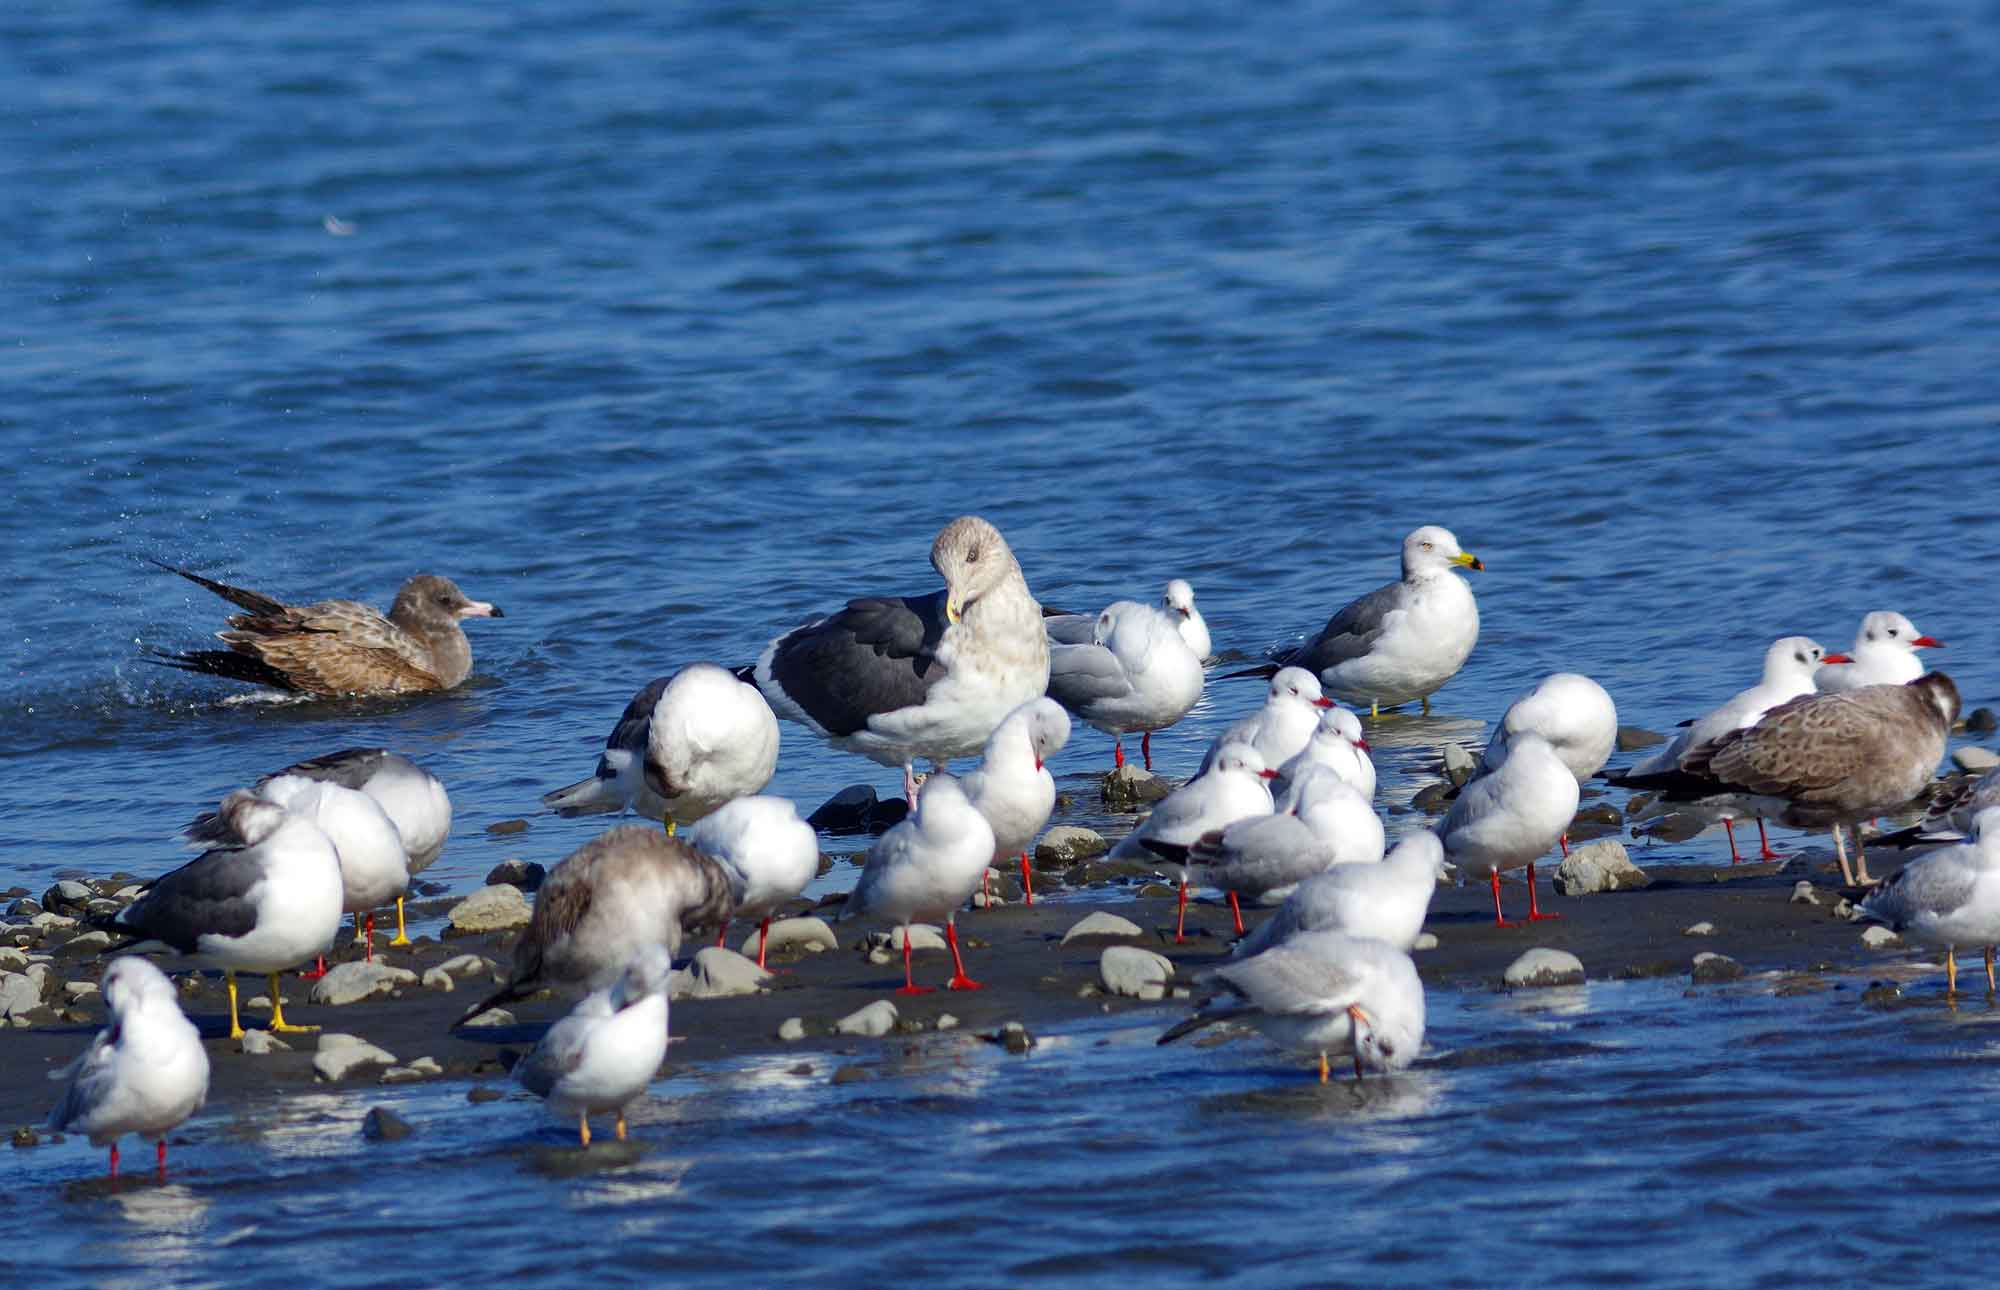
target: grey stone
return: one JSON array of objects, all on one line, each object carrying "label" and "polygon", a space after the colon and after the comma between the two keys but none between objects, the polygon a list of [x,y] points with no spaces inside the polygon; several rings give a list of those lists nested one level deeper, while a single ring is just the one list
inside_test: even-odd
[{"label": "grey stone", "polygon": [[960,1025],[960,1021],[955,1015],[948,1013],[939,1013],[935,1023],[935,1028],[939,1031],[943,1031],[955,1029]]},{"label": "grey stone", "polygon": [[1616,732],[1616,746],[1618,751],[1633,751],[1658,745],[1667,742],[1667,736],[1641,727],[1620,725]]},{"label": "grey stone", "polygon": [[1094,937],[1119,938],[1138,938],[1145,934],[1139,926],[1127,919],[1100,910],[1087,915],[1069,928],[1060,940],[1063,945],[1075,940]]},{"label": "grey stone", "polygon": [[459,980],[478,975],[490,976],[497,981],[501,975],[494,960],[481,955],[466,953],[453,957],[438,965],[437,969]]},{"label": "grey stone", "polygon": [[382,1106],[377,1106],[370,1109],[364,1117],[362,1127],[363,1137],[371,1141],[392,1142],[409,1137],[414,1130],[410,1123],[392,1109]]},{"label": "grey stone", "polygon": [[106,931],[92,929],[74,936],[57,948],[57,952],[65,956],[78,955],[99,955],[110,947],[112,939]]},{"label": "grey stone", "polygon": [[112,898],[123,903],[129,903],[137,899],[146,889],[145,885],[136,883],[120,887],[112,893]]},{"label": "grey stone", "polygon": [[13,971],[24,971],[30,961],[26,953],[14,947],[0,947],[0,970]]},{"label": "grey stone", "polygon": [[1716,929],[1711,921],[1700,921],[1684,929],[1683,936],[1704,937],[1713,935]]},{"label": "grey stone", "polygon": [[45,909],[65,913],[73,913],[83,908],[96,894],[91,888],[82,882],[67,880],[56,883],[44,892],[41,903]]},{"label": "grey stone", "polygon": [[1020,1021],[1010,1021],[992,1036],[992,1040],[1014,1054],[1024,1054],[1034,1047],[1037,1041]]},{"label": "grey stone", "polygon": [[67,999],[72,1002],[78,1001],[101,993],[97,982],[77,980],[65,982],[62,988]]},{"label": "grey stone", "polygon": [[1100,956],[1099,973],[1104,987],[1112,993],[1145,1000],[1157,1000],[1165,997],[1169,981],[1174,977],[1174,965],[1166,957],[1150,950],[1131,946],[1116,945],[1105,948]]},{"label": "grey stone", "polygon": [[265,1055],[277,1051],[290,1051],[292,1046],[265,1030],[247,1030],[239,1042],[241,1052],[251,1055]]},{"label": "grey stone", "polygon": [[687,970],[674,973],[675,987],[670,989],[670,998],[723,998],[758,993],[772,978],[772,974],[737,952],[723,947],[709,946],[698,951]]},{"label": "grey stone", "polygon": [[488,834],[495,836],[506,836],[518,834],[527,830],[530,826],[526,819],[515,818],[489,824],[484,831]]},{"label": "grey stone", "polygon": [[505,884],[483,887],[452,908],[448,915],[449,931],[464,934],[507,930],[527,925],[531,918],[531,908],[519,888]]},{"label": "grey stone", "polygon": [[459,1029],[503,1026],[510,1026],[516,1024],[516,1018],[510,1011],[504,1008],[495,1007],[477,1015],[471,1019],[458,1024]]},{"label": "grey stone", "polygon": [[1790,903],[1804,904],[1817,906],[1821,903],[1811,882],[1807,880],[1801,880],[1795,883],[1790,899]]},{"label": "grey stone", "polygon": [[425,970],[421,977],[421,983],[425,988],[449,992],[455,991],[455,982],[450,974],[437,967]]},{"label": "grey stone", "polygon": [[1576,956],[1565,951],[1536,946],[1524,952],[1506,968],[1503,979],[1506,985],[1513,988],[1539,988],[1582,984],[1586,979],[1583,966]]},{"label": "grey stone", "polygon": [[1103,837],[1093,830],[1079,826],[1063,825],[1048,830],[1035,848],[1034,857],[1037,865],[1046,867],[1066,865],[1101,855],[1109,850],[1109,845]]},{"label": "grey stone", "polygon": [[466,1100],[472,1104],[480,1104],[504,1100],[506,1095],[502,1090],[486,1085],[475,1085],[467,1091]]},{"label": "grey stone", "polygon": [[777,1032],[777,1036],[780,1040],[795,1041],[805,1038],[807,1034],[802,1017],[791,1017],[782,1022]]},{"label": "grey stone", "polygon": [[312,1063],[317,1079],[328,1082],[338,1081],[358,1069],[371,1066],[393,1066],[397,1062],[393,1054],[356,1036],[337,1033],[322,1033]]},{"label": "grey stone", "polygon": [[[800,916],[774,920],[770,926],[767,953],[794,947],[813,953],[839,949],[836,934],[823,919],[812,916]],[[739,951],[746,957],[753,957],[757,951],[759,933],[754,927]]]},{"label": "grey stone", "polygon": [[419,979],[415,972],[381,962],[352,961],[335,965],[313,985],[309,998],[316,1004],[337,1006],[349,1004],[380,994],[387,994],[402,986],[416,984]]},{"label": "grey stone", "polygon": [[1573,849],[1558,867],[1552,881],[1556,892],[1570,896],[1643,888],[1650,885],[1651,879],[1631,861],[1621,842],[1606,839]]},{"label": "grey stone", "polygon": [[[870,963],[884,964],[902,958],[905,928],[898,926],[890,931],[873,933],[862,943]],[[940,929],[930,924],[913,924],[908,929],[908,939],[912,954],[928,950],[944,951],[948,947]]]},{"label": "grey stone", "polygon": [[807,822],[817,832],[831,836],[848,836],[882,833],[908,815],[909,805],[903,798],[880,800],[871,785],[856,784],[841,790],[807,817]]},{"label": "grey stone", "polygon": [[1864,945],[1872,949],[1880,949],[1898,946],[1902,943],[1902,938],[1886,926],[1872,925],[1862,931],[1861,938]]},{"label": "grey stone", "polygon": [[41,991],[37,984],[23,973],[5,972],[0,974],[0,1018],[12,1018],[21,1016],[42,1003]]},{"label": "grey stone", "polygon": [[1692,957],[1691,978],[1696,984],[1725,982],[1741,977],[1744,973],[1742,966],[1734,958],[1711,952],[1701,952]]},{"label": "grey stone", "polygon": [[898,1019],[898,1011],[893,1003],[887,1000],[877,1000],[838,1020],[834,1025],[834,1033],[874,1037],[885,1035],[893,1029]]},{"label": "grey stone", "polygon": [[1968,772],[1981,773],[2000,765],[2000,754],[1982,747],[1968,745],[1952,750],[1951,759],[1960,769]]},{"label": "grey stone", "polygon": [[486,886],[509,885],[526,892],[536,891],[545,879],[547,872],[543,865],[516,858],[501,861],[485,877]]},{"label": "grey stone", "polygon": [[78,919],[53,912],[43,912],[33,916],[29,921],[31,926],[45,931],[71,929],[80,925]]},{"label": "grey stone", "polygon": [[1449,782],[1440,782],[1427,785],[1417,791],[1411,799],[1411,806],[1416,810],[1432,815],[1441,815],[1447,812],[1456,790]]},{"label": "grey stone", "polygon": [[1162,800],[1171,793],[1171,786],[1159,776],[1133,763],[1128,763],[1104,774],[1101,781],[1101,797],[1106,808],[1116,811],[1127,811]]},{"label": "grey stone", "polygon": [[1975,709],[1965,718],[1964,725],[1967,732],[1975,734],[1989,734],[2000,730],[2000,718],[1991,707],[1980,707]]},{"label": "grey stone", "polygon": [[1440,761],[1443,774],[1454,788],[1462,787],[1471,777],[1478,764],[1467,750],[1455,743],[1446,743],[1440,747]]},{"label": "grey stone", "polygon": [[1434,934],[1427,932],[1422,932],[1416,938],[1412,946],[1412,951],[1419,951],[1436,949],[1439,943],[1437,938]]}]

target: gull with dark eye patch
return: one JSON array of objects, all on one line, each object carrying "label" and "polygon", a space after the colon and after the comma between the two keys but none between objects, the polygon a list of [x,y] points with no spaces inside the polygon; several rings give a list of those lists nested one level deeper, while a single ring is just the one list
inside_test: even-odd
[{"label": "gull with dark eye patch", "polygon": [[1864,618],[1848,657],[1826,659],[1816,674],[1816,686],[1822,693],[1838,693],[1878,684],[1904,684],[1924,674],[1924,665],[1915,652],[1925,648],[1942,648],[1944,643],[1920,632],[1907,617],[1892,611],[1873,611]]}]

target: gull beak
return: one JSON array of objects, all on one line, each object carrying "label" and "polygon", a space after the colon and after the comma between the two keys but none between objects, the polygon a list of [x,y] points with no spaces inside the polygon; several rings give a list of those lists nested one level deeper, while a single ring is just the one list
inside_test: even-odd
[{"label": "gull beak", "polygon": [[1268,780],[1275,780],[1279,775],[1279,771],[1270,768],[1266,768],[1258,772],[1259,777]]},{"label": "gull beak", "polygon": [[1358,1003],[1349,1005],[1346,1010],[1354,1026],[1354,1045],[1353,1058],[1356,1080],[1363,1078],[1360,1048],[1360,1031],[1364,1024],[1373,1029],[1375,1024]]},{"label": "gull beak", "polygon": [[1354,746],[1360,750],[1366,752],[1371,750],[1365,739],[1355,739]]},{"label": "gull beak", "polygon": [[458,610],[458,617],[478,617],[501,618],[505,616],[503,610],[488,602],[475,602],[469,602]]},{"label": "gull beak", "polygon": [[1840,653],[1825,654],[1820,662],[1824,664],[1849,664],[1853,662],[1852,658],[1848,655]]},{"label": "gull beak", "polygon": [[1484,571],[1485,567],[1482,561],[1471,553],[1462,551],[1457,555],[1451,558],[1453,562],[1475,571]]},{"label": "gull beak", "polygon": [[1324,696],[1311,701],[1313,706],[1324,709],[1331,709],[1334,705],[1334,700]]},{"label": "gull beak", "polygon": [[1942,648],[1944,643],[1926,635],[1915,638],[1910,642],[1913,648],[1922,648],[1927,647]]},{"label": "gull beak", "polygon": [[1043,769],[1043,761],[1041,757],[1037,756],[1035,759],[1035,768],[1038,772]]},{"label": "gull beak", "polygon": [[948,622],[952,624],[958,623],[962,616],[962,607],[955,591],[948,594],[945,610]]}]

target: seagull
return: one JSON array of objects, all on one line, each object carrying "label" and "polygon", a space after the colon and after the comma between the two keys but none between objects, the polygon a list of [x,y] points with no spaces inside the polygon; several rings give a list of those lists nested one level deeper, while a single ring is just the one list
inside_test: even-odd
[{"label": "seagull", "polygon": [[757,965],[765,968],[769,927],[773,913],[783,904],[798,897],[818,871],[819,852],[816,832],[798,816],[795,804],[783,797],[756,795],[732,799],[690,827],[682,836],[689,846],[717,861],[728,875],[734,905],[732,917],[758,921],[760,930]]},{"label": "seagull", "polygon": [[1540,912],[1535,893],[1534,862],[1556,845],[1576,814],[1580,791],[1574,774],[1545,737],[1526,731],[1510,738],[1507,758],[1492,772],[1469,780],[1435,830],[1447,859],[1475,878],[1483,874],[1490,877],[1497,926],[1518,926],[1505,920],[1500,908],[1500,872],[1526,865],[1530,899],[1529,922],[1561,917]]},{"label": "seagull", "polygon": [[[1664,800],[1728,805],[1800,829],[1830,828],[1845,884],[1871,885],[1858,828],[1862,820],[1904,807],[1930,784],[1960,707],[1959,689],[1946,674],[1934,671],[1903,685],[1877,685],[1840,693],[1803,696],[1771,709],[1756,725],[1730,732],[1683,757],[1680,771],[1650,776],[1628,776],[1624,782],[1633,787],[1660,789]],[[1841,835],[1842,824],[1854,835],[1857,866],[1850,868]]]},{"label": "seagull", "polygon": [[1255,747],[1265,766],[1275,769],[1302,751],[1313,737],[1319,722],[1319,711],[1334,707],[1333,701],[1325,697],[1317,677],[1303,668],[1289,667],[1278,670],[1270,679],[1265,704],[1257,711],[1235,722],[1211,743],[1201,768],[1205,772],[1222,747],[1241,742]]},{"label": "seagull", "polygon": [[230,630],[216,634],[230,649],[154,654],[155,660],[171,667],[319,697],[374,696],[452,689],[464,681],[471,671],[471,648],[459,624],[466,617],[505,617],[501,610],[489,603],[470,600],[449,578],[420,573],[404,582],[387,616],[357,601],[332,600],[292,607],[257,592],[211,580],[181,568],[155,561],[160,567],[194,582],[247,611],[229,616]]},{"label": "seagull", "polygon": [[1279,766],[1273,788],[1282,793],[1311,766],[1320,765],[1328,767],[1366,800],[1373,800],[1378,778],[1358,718],[1351,710],[1330,704],[1319,712],[1316,729],[1303,749]]},{"label": "seagull", "polygon": [[[1732,696],[1729,700],[1688,723],[1675,739],[1634,764],[1628,771],[1608,777],[1613,784],[1624,784],[1629,777],[1676,772],[1692,750],[1706,747],[1733,730],[1754,726],[1772,707],[1815,692],[1814,675],[1822,662],[1850,663],[1848,655],[1826,653],[1816,641],[1800,635],[1777,639],[1766,651],[1759,683]],[[1725,810],[1720,814],[1731,844],[1732,864],[1741,859],[1733,837],[1734,812]],[[1758,817],[1761,859],[1780,858],[1770,847],[1763,819]]]},{"label": "seagull", "polygon": [[1849,656],[1828,657],[1815,675],[1816,688],[1823,693],[1840,693],[1875,684],[1904,684],[1921,676],[1925,670],[1915,651],[1924,648],[1942,648],[1944,643],[1921,633],[1904,615],[1890,611],[1875,611],[1864,617]]},{"label": "seagull", "polygon": [[[1186,580],[1177,578],[1165,583],[1159,607],[1175,625],[1179,634],[1198,660],[1206,662],[1213,654],[1211,637],[1205,620],[1195,604],[1194,590]],[[1067,613],[1043,606],[1044,626],[1052,644],[1084,644],[1091,642],[1097,621],[1092,615]]]},{"label": "seagull", "polygon": [[1483,562],[1463,549],[1450,531],[1435,525],[1418,528],[1402,544],[1402,577],[1342,607],[1318,634],[1274,664],[1233,675],[1269,675],[1272,666],[1296,665],[1313,671],[1329,693],[1351,704],[1369,703],[1372,716],[1379,716],[1380,707],[1421,700],[1424,714],[1430,714],[1428,697],[1458,673],[1477,641],[1479,622],[1477,606],[1469,586],[1450,573],[1454,566],[1483,571]]},{"label": "seagull", "polygon": [[[1489,773],[1506,760],[1511,741],[1521,734],[1533,732],[1545,738],[1581,786],[1607,763],[1616,740],[1618,720],[1615,704],[1601,685],[1580,673],[1557,673],[1549,676],[1511,703],[1482,754],[1477,773]],[[1564,855],[1569,854],[1566,833],[1557,840]]]},{"label": "seagull", "polygon": [[1379,940],[1332,930],[1304,932],[1260,954],[1217,968],[1210,978],[1216,989],[1201,1001],[1201,1011],[1166,1031],[1157,1042],[1161,1045],[1220,1021],[1242,1020],[1256,1027],[1280,1047],[1317,1053],[1320,1083],[1329,1081],[1329,1056],[1351,1054],[1357,1080],[1367,1067],[1383,1073],[1407,1067],[1420,1052],[1425,1029],[1425,994],[1414,964],[1405,952]]},{"label": "seagull", "polygon": [[933,988],[916,986],[911,975],[910,925],[919,920],[943,920],[955,970],[946,987],[954,990],[983,988],[965,973],[955,929],[954,913],[976,891],[995,852],[994,832],[954,777],[939,774],[927,782],[915,812],[882,835],[867,854],[863,870],[839,917],[844,920],[870,912],[902,924],[906,979],[898,994],[931,993]]},{"label": "seagull", "polygon": [[1864,898],[1856,909],[1859,919],[1883,923],[1896,932],[1945,950],[1947,962],[1947,994],[1956,994],[1956,948],[1960,945],[1982,946],[1990,993],[1995,992],[1995,944],[2000,941],[2000,807],[1989,807],[1974,817],[1966,843],[1932,852],[1911,861]]},{"label": "seagull", "polygon": [[173,983],[148,960],[137,956],[117,959],[104,972],[100,987],[111,1021],[72,1066],[68,1088],[46,1123],[51,1132],[77,1131],[87,1134],[93,1147],[109,1146],[109,1175],[116,1178],[119,1166],[118,1137],[131,1132],[155,1140],[158,1176],[165,1180],[167,1152],[166,1134],[192,1116],[205,1102],[210,1076],[209,1061],[196,1026],[183,1014]]},{"label": "seagull", "polygon": [[[1232,742],[1213,755],[1213,765],[1159,802],[1141,824],[1110,850],[1111,859],[1157,859],[1159,843],[1188,848],[1206,834],[1246,818],[1272,814],[1274,806],[1268,783],[1275,775],[1252,744]],[[1189,884],[1188,866],[1169,862],[1161,868],[1177,873],[1179,886],[1175,943],[1185,943],[1184,924]]]},{"label": "seagull", "polygon": [[1050,652],[1040,613],[1010,548],[997,529],[983,518],[967,515],[949,522],[933,542],[930,562],[947,583],[944,590],[920,597],[852,599],[844,609],[773,639],[754,666],[736,674],[756,684],[779,717],[805,725],[837,747],[903,770],[906,795],[914,803],[918,791],[913,762],[923,756],[938,766],[978,750],[1009,711],[1047,691]]},{"label": "seagull", "polygon": [[1378,939],[1406,952],[1414,948],[1441,874],[1447,870],[1442,846],[1434,833],[1421,831],[1406,836],[1377,864],[1339,864],[1301,882],[1277,911],[1232,948],[1234,957],[1250,957],[1304,932],[1335,930]]},{"label": "seagull", "polygon": [[588,1118],[593,1113],[616,1112],[615,1137],[621,1142],[627,1138],[625,1107],[642,1093],[659,1070],[668,1046],[668,985],[672,962],[665,948],[656,944],[640,947],[612,984],[589,994],[545,1033],[533,1049],[516,1063],[512,1074],[524,1087],[544,1099],[556,1115],[576,1114],[580,1145],[587,1148],[591,1140]]},{"label": "seagull", "polygon": [[1150,771],[1150,733],[1177,723],[1201,698],[1205,677],[1199,657],[1188,647],[1173,623],[1160,610],[1131,601],[1118,601],[1101,611],[1090,643],[1051,646],[1048,695],[1092,727],[1114,735],[1114,766],[1123,767],[1122,733],[1142,731],[1142,758]]},{"label": "seagull", "polygon": [[656,679],[634,696],[608,738],[592,777],[544,795],[541,802],[567,817],[632,808],[647,818],[663,820],[669,833],[708,814],[727,801],[760,792],[770,781],[776,765],[780,741],[776,717],[758,689],[713,663],[694,663],[669,676]]},{"label": "seagull", "polygon": [[94,927],[133,938],[138,952],[174,950],[196,965],[222,969],[230,999],[231,1039],[242,1039],[235,972],[268,973],[273,1013],[267,1029],[276,1033],[310,1032],[319,1027],[285,1022],[278,973],[326,950],[338,932],[344,899],[340,862],[333,843],[313,821],[252,792],[237,791],[224,798],[217,813],[230,840],[154,881],[143,895],[116,914],[90,921]]},{"label": "seagull", "polygon": [[1054,780],[1044,763],[1066,744],[1071,728],[1068,714],[1054,700],[1044,697],[1023,705],[1007,716],[988,740],[979,766],[959,780],[964,792],[992,829],[996,840],[993,861],[1000,861],[1018,850],[1025,902],[1033,905],[1033,889],[1027,847],[1044,826],[1054,808],[1057,793]]},{"label": "seagull", "polygon": [[1967,775],[1950,777],[1936,785],[1922,821],[1912,828],[1882,837],[1877,841],[1905,847],[1923,842],[1960,841],[1970,834],[1973,820],[1988,807],[2000,806],[2000,766],[1979,776]]},{"label": "seagull", "polygon": [[538,889],[531,921],[514,946],[508,981],[496,992],[469,1008],[454,1025],[460,1026],[493,1007],[531,995],[545,986],[570,983],[594,990],[611,983],[638,952],[651,944],[663,947],[670,957],[678,953],[684,932],[726,921],[733,911],[732,883],[727,868],[682,840],[646,826],[626,824],[597,836],[555,866]]}]

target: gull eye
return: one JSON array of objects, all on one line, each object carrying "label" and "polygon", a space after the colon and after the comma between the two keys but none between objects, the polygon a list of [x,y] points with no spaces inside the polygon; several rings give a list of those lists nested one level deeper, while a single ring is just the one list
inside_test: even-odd
[{"label": "gull eye", "polygon": [[1433,549],[1433,543],[1429,541],[1426,541],[1421,544],[1421,549],[1428,551]]},{"label": "gull eye", "polygon": [[1898,635],[1898,629],[1892,627],[1887,629],[1887,635],[1893,638]]},{"label": "gull eye", "polygon": [[969,564],[978,562],[979,556],[979,547],[975,545],[968,549],[965,561]]}]

